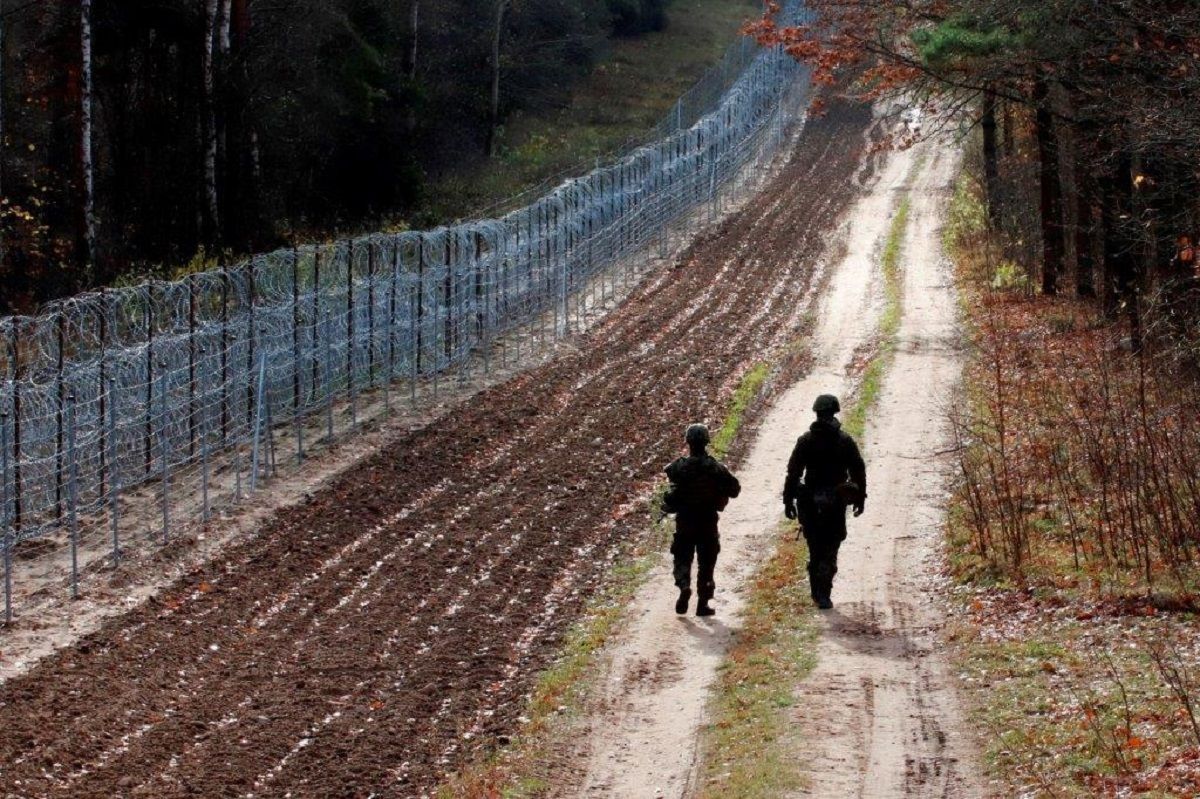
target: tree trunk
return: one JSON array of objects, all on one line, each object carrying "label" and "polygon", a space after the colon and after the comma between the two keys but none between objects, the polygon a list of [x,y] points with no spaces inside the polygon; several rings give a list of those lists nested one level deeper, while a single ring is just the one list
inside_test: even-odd
[{"label": "tree trunk", "polygon": [[[4,118],[3,113],[4,81],[3,64],[5,49],[5,31],[3,14],[0,14],[0,198],[3,198],[3,167],[5,162],[4,153]],[[0,275],[5,274],[5,249],[4,226],[3,221],[0,221]]]},{"label": "tree trunk", "polygon": [[420,0],[412,0],[410,12],[410,28],[411,30],[407,69],[407,76],[409,80],[415,82],[417,73],[418,57],[419,25],[419,16]]},{"label": "tree trunk", "polygon": [[510,0],[497,0],[496,5],[495,25],[493,33],[491,65],[492,75],[489,114],[489,122],[485,145],[485,152],[490,157],[495,156],[497,147],[497,137],[499,122],[501,63],[501,48],[504,19]]},{"label": "tree trunk", "polygon": [[996,115],[996,98],[990,91],[984,91],[981,123],[983,142],[983,153],[985,184],[989,220],[993,228],[998,227],[999,215],[999,184],[997,156]]},{"label": "tree trunk", "polygon": [[409,91],[413,93],[408,99],[405,120],[405,129],[410,135],[417,129],[417,123],[416,104],[414,99],[417,81],[419,32],[419,18],[420,0],[412,0],[410,11],[410,43],[406,67],[406,77],[409,83]]},{"label": "tree trunk", "polygon": [[1064,242],[1062,218],[1062,202],[1057,138],[1051,108],[1048,87],[1043,77],[1039,75],[1034,88],[1036,138],[1038,146],[1040,169],[1040,222],[1043,250],[1042,293],[1053,296],[1058,290],[1058,281],[1063,269]]},{"label": "tree trunk", "polygon": [[1140,306],[1137,288],[1135,239],[1130,230],[1135,224],[1131,216],[1132,196],[1131,162],[1128,154],[1122,154],[1113,173],[1106,176],[1101,187],[1102,212],[1104,233],[1105,311],[1113,317],[1123,304],[1129,316],[1132,349],[1136,352],[1141,349],[1141,329]]},{"label": "tree trunk", "polygon": [[1095,215],[1089,181],[1083,176],[1084,166],[1080,163],[1076,166],[1077,217],[1074,232],[1076,287],[1077,297],[1090,298],[1096,296],[1093,251],[1093,235],[1095,228]]},{"label": "tree trunk", "polygon": [[219,81],[218,101],[219,159],[220,166],[222,235],[224,246],[253,251],[260,246],[262,225],[259,195],[260,178],[257,157],[257,135],[254,118],[251,113],[250,84],[246,54],[251,25],[251,19],[248,0],[221,0],[222,5],[217,76]]},{"label": "tree trunk", "polygon": [[82,287],[86,289],[95,285],[96,233],[93,146],[93,93],[91,0],[80,0],[80,51],[81,55],[80,120],[80,161],[82,180],[82,200],[81,215],[83,251]]},{"label": "tree trunk", "polygon": [[1003,152],[1006,157],[1011,157],[1015,151],[1015,124],[1010,101],[1004,101],[1002,104]]},{"label": "tree trunk", "polygon": [[231,48],[232,0],[221,0],[219,35],[219,47],[222,58],[228,56]]},{"label": "tree trunk", "polygon": [[203,117],[204,187],[206,220],[204,236],[206,243],[214,247],[219,245],[221,237],[217,172],[218,131],[216,126],[215,97],[214,41],[217,34],[217,0],[203,0],[205,15],[203,52]]}]

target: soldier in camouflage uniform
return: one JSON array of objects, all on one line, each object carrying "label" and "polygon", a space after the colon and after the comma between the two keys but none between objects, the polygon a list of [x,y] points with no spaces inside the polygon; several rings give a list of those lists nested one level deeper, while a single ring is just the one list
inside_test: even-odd
[{"label": "soldier in camouflage uniform", "polygon": [[837,398],[831,395],[820,395],[812,407],[818,418],[798,440],[789,461],[783,496],[786,516],[790,519],[799,517],[809,551],[808,573],[813,601],[822,609],[832,608],[831,595],[833,579],[837,572],[838,551],[847,534],[845,514],[847,507],[852,507],[856,517],[863,513],[866,496],[865,465],[854,439],[842,430],[836,415],[841,409]]},{"label": "soldier in camouflage uniform", "polygon": [[710,440],[708,428],[701,424],[693,424],[687,428],[685,438],[691,454],[672,462],[665,470],[671,484],[664,498],[663,507],[666,512],[676,514],[676,530],[671,548],[674,559],[674,581],[680,592],[675,606],[676,614],[686,614],[691,595],[691,567],[694,556],[697,561],[697,616],[709,616],[716,612],[708,604],[715,590],[714,571],[719,550],[718,516],[731,498],[737,497],[740,492],[740,484],[724,465],[706,453],[706,448]]}]

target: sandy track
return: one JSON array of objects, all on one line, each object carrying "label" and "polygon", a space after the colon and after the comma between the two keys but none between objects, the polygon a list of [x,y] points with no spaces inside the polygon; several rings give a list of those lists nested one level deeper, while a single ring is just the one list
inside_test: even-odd
[{"label": "sandy track", "polygon": [[817,323],[811,343],[814,359],[810,373],[782,394],[763,419],[757,438],[738,471],[744,491],[722,518],[722,558],[717,575],[721,613],[713,620],[674,616],[667,556],[634,602],[634,616],[624,635],[604,653],[605,679],[587,723],[586,769],[579,779],[559,789],[562,796],[637,799],[689,796],[697,787],[698,747],[710,688],[738,626],[743,584],[767,550],[781,519],[779,496],[790,448],[811,419],[812,397],[827,391],[845,395],[853,386],[847,371],[857,349],[872,339],[882,306],[878,256],[902,196],[912,196],[904,262],[907,297],[898,353],[884,396],[867,433],[871,495],[869,512],[852,524],[835,593],[838,609],[823,615],[818,669],[797,691],[797,740],[812,742],[798,753],[811,777],[811,797],[977,796],[969,763],[969,745],[936,643],[939,608],[921,601],[926,564],[939,542],[937,490],[942,484],[932,454],[944,446],[938,421],[960,366],[954,355],[954,307],[937,235],[942,200],[957,163],[952,149],[933,145],[890,155],[855,204],[842,231],[848,250],[830,269],[828,290],[816,300]]},{"label": "sandy track", "polygon": [[811,260],[848,201],[868,112],[839,106],[827,118],[810,123],[793,161],[762,194],[646,285],[579,342],[579,347],[464,404],[453,419],[413,433],[317,492],[308,503],[279,513],[258,532],[145,604],[0,687],[0,792],[10,796],[422,796],[459,763],[513,730],[526,691],[616,554],[645,528],[640,500],[675,447],[682,421],[719,415],[739,374],[795,317],[795,304],[814,278]]},{"label": "sandy track", "polygon": [[[808,420],[813,396],[826,391],[844,395],[849,386],[847,370],[857,348],[868,343],[875,331],[880,304],[877,252],[887,234],[891,216],[913,164],[911,153],[897,153],[888,158],[849,212],[849,217],[827,244],[830,252],[838,252],[840,240],[854,244],[828,268],[828,288],[822,295],[805,297],[805,310],[815,311],[817,321],[809,344],[814,360],[807,376],[785,390],[763,419],[753,446],[737,470],[744,491],[722,516],[722,553],[717,572],[719,616],[705,620],[674,616],[669,557],[665,556],[632,605],[638,609],[624,636],[605,654],[607,678],[592,714],[588,768],[580,783],[563,790],[564,795],[642,798],[686,796],[695,780],[699,732],[703,725],[708,694],[737,627],[746,580],[765,554],[781,519],[780,493],[790,448]],[[646,671],[670,676],[648,682],[640,678]],[[674,670],[661,667],[664,663],[680,663]]]},{"label": "sandy track", "polygon": [[904,312],[898,336],[898,353],[885,381],[879,405],[870,418],[865,435],[870,489],[867,512],[854,523],[842,553],[834,594],[835,610],[823,614],[817,668],[800,688],[795,721],[812,745],[813,757],[805,762],[811,782],[804,794],[816,797],[954,797],[968,799],[984,796],[972,758],[972,736],[965,730],[940,636],[946,612],[931,581],[941,540],[941,517],[948,463],[939,453],[950,447],[945,414],[960,373],[955,301],[949,267],[942,254],[939,229],[957,164],[956,149],[933,144],[923,147],[923,166],[914,176],[904,252]]}]

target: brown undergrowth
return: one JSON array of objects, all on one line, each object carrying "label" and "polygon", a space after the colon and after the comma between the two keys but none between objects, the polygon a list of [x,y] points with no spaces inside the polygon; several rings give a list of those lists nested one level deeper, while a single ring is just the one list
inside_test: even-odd
[{"label": "brown undergrowth", "polygon": [[949,565],[968,613],[956,633],[962,677],[982,731],[987,763],[998,796],[1200,796],[1200,637],[1195,630],[1200,540],[1200,391],[1170,352],[1152,345],[1136,355],[1121,327],[1088,301],[1031,296],[1015,265],[1005,263],[989,238],[975,187],[965,178],[952,205],[946,243],[957,264],[972,350],[961,406],[953,412],[960,472],[949,516]]}]

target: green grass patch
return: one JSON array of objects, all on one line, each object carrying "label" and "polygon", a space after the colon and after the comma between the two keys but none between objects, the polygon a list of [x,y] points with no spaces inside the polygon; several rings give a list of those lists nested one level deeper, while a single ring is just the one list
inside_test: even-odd
[{"label": "green grass patch", "polygon": [[758,362],[743,377],[735,391],[723,424],[712,437],[710,448],[715,458],[724,458],[742,428],[746,411],[750,405],[759,395],[771,374],[771,366],[764,362]]},{"label": "green grass patch", "polygon": [[613,154],[632,141],[641,140],[735,40],[741,25],[761,13],[761,4],[747,0],[673,0],[667,11],[668,24],[664,30],[613,41],[607,53],[578,85],[566,107],[518,112],[507,119],[500,135],[498,157],[472,165],[428,185],[429,203],[417,222],[440,222],[462,217],[559,177],[588,171],[597,159]]},{"label": "green grass patch", "polygon": [[879,341],[878,349],[863,371],[853,405],[843,416],[843,425],[847,433],[860,439],[864,433],[866,416],[878,401],[882,388],[883,379],[894,357],[899,327],[903,311],[903,270],[900,261],[910,208],[910,199],[906,196],[901,202],[892,221],[882,253],[881,264],[884,283],[884,306],[880,321],[878,333]]},{"label": "green grass patch", "polygon": [[705,731],[706,754],[701,785],[697,794],[700,799],[758,799],[782,795],[803,785],[803,776],[799,769],[798,744],[792,737],[791,709],[795,703],[794,688],[815,667],[816,620],[806,582],[797,576],[803,574],[807,553],[804,542],[795,540],[790,524],[782,527],[778,549],[754,577],[744,616],[744,624],[721,670],[715,701],[714,721]]}]

